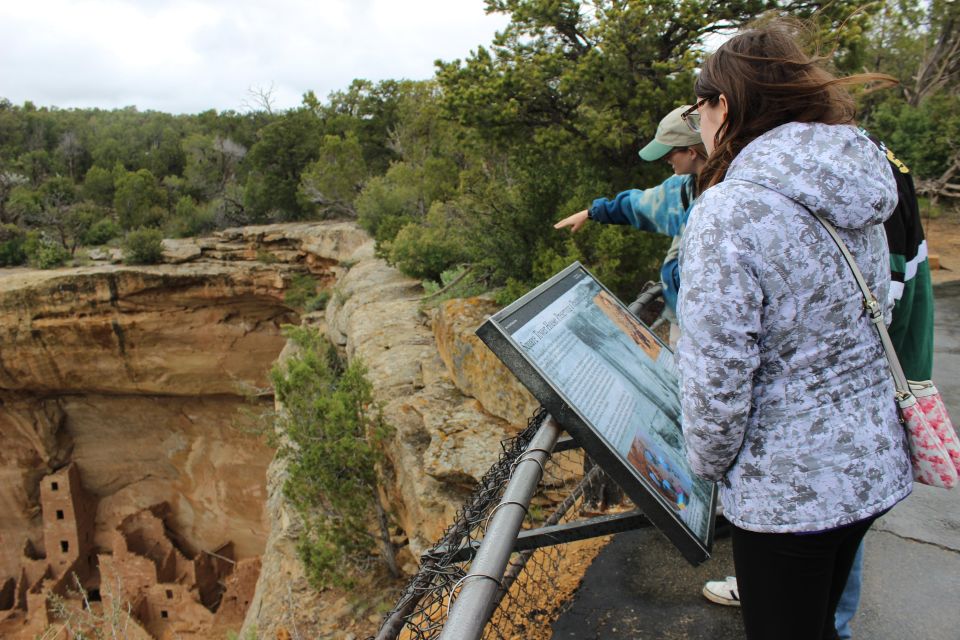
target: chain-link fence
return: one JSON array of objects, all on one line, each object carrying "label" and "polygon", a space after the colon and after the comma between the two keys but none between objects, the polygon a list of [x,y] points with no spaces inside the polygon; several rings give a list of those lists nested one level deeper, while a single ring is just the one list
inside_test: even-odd
[{"label": "chain-link fence", "polygon": [[[483,477],[474,493],[459,511],[455,520],[434,547],[422,556],[420,569],[407,586],[393,611],[388,614],[376,638],[382,640],[397,638],[404,640],[439,638],[446,620],[452,600],[456,598],[471,561],[465,549],[475,549],[484,536],[488,521],[500,501],[515,464],[548,415],[542,410],[530,420],[526,429],[515,437],[502,442],[503,454]],[[484,632],[483,638],[504,640],[550,638],[549,623],[562,612],[566,599],[551,597],[558,592],[565,545],[555,545],[512,554],[496,596],[497,605]],[[584,457],[579,448],[553,453],[547,463],[538,490],[527,510],[524,529],[554,525],[578,519],[588,496],[600,498],[601,483],[608,482],[597,467],[584,474]]]}]

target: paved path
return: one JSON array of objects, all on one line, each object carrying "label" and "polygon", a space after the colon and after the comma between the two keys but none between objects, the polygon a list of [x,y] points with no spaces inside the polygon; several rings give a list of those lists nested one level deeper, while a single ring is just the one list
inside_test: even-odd
[{"label": "paved path", "polygon": [[[572,606],[554,625],[554,639],[601,640],[684,639],[722,640],[743,638],[739,609],[710,604],[699,594],[704,581],[733,574],[729,538],[716,541],[712,560],[695,569],[690,567],[656,530],[640,530],[617,535],[589,568]],[[911,638],[930,640],[960,640],[960,489],[947,491],[916,485],[914,494],[877,522],[867,535],[862,602],[852,626],[856,640],[900,640]],[[960,282],[936,286],[935,361],[934,377],[955,420],[960,421]]]}]

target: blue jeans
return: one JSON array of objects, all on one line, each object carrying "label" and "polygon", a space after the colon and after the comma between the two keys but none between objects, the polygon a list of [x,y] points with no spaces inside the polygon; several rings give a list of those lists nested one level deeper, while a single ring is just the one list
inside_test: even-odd
[{"label": "blue jeans", "polygon": [[860,598],[862,578],[863,550],[863,543],[861,542],[856,554],[846,585],[838,603],[835,615],[835,625],[840,639],[848,639],[853,638],[849,623],[854,616],[858,607]]}]

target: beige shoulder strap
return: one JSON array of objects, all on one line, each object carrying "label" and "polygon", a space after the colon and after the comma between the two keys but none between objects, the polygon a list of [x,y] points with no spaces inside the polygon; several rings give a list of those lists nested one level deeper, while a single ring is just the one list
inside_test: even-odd
[{"label": "beige shoulder strap", "polygon": [[837,245],[852,271],[863,296],[870,317],[878,332],[886,354],[894,380],[898,396],[910,393],[908,384],[886,328],[881,307],[871,292],[854,259],[833,226],[819,214],[808,207],[804,207],[820,222]]}]

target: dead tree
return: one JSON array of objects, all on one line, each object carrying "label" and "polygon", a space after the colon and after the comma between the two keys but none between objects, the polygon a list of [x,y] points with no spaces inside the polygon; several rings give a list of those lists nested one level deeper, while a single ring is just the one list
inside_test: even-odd
[{"label": "dead tree", "polygon": [[914,77],[913,87],[904,87],[904,92],[908,103],[916,108],[925,97],[951,85],[955,85],[960,76],[960,11],[948,10],[943,18],[940,34],[933,48],[923,60]]},{"label": "dead tree", "polygon": [[944,172],[939,178],[930,180],[921,180],[917,182],[916,188],[917,194],[929,197],[934,204],[941,198],[960,199],[960,150],[955,150]]}]

